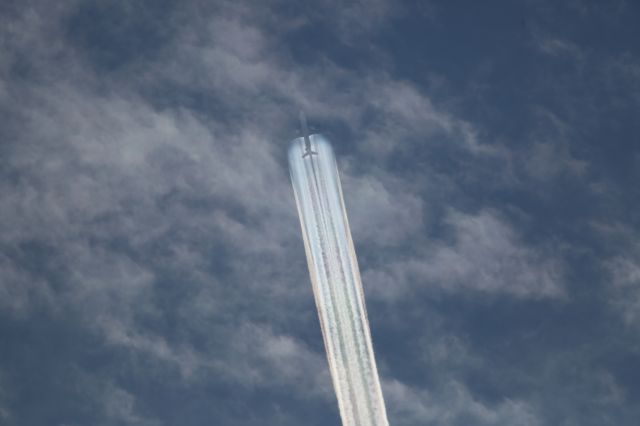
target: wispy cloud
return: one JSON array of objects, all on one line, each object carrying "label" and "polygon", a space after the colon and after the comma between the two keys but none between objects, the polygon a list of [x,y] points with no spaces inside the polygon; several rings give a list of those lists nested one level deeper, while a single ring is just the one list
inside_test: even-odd
[{"label": "wispy cloud", "polygon": [[476,400],[462,383],[453,381],[438,389],[436,393],[423,389],[414,389],[397,381],[385,383],[384,390],[389,400],[389,406],[394,408],[389,417],[401,424],[452,425],[457,425],[470,419],[477,425],[488,425],[509,424],[527,426],[544,424],[538,416],[534,408],[524,401],[512,400],[508,399],[492,406]]},{"label": "wispy cloud", "polygon": [[383,298],[412,291],[435,289],[446,292],[471,291],[508,294],[517,297],[561,297],[565,295],[560,257],[549,252],[548,248],[530,248],[512,227],[493,211],[482,211],[472,215],[450,210],[446,220],[451,232],[450,237],[440,241],[434,240],[422,248],[420,255],[389,263],[377,269],[365,271],[365,278]]}]

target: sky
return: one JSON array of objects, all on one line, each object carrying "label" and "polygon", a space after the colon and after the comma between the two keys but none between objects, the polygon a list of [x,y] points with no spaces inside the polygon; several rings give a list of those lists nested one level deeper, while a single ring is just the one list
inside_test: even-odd
[{"label": "sky", "polygon": [[286,160],[287,143],[298,135],[297,112],[304,108],[311,126],[331,140],[336,151],[350,224],[361,270],[373,341],[391,426],[442,426],[635,425],[640,415],[640,197],[640,120],[640,5],[622,0],[419,1],[291,2],[278,0],[90,1],[3,0],[0,4],[0,424],[9,426],[340,425],[312,292]]}]

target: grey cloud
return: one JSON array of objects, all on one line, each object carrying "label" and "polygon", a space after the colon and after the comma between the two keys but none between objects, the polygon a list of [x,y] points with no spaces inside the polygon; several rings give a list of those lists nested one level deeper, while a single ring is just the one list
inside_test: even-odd
[{"label": "grey cloud", "polygon": [[143,426],[149,426],[162,424],[157,420],[147,419],[136,413],[135,404],[135,397],[130,393],[122,389],[111,385],[106,388],[101,398],[104,405],[104,409],[107,421],[112,422],[123,423],[128,425]]},{"label": "grey cloud", "polygon": [[578,158],[571,152],[571,141],[575,141],[579,132],[550,111],[537,107],[535,113],[538,123],[536,127],[537,131],[531,136],[532,142],[528,151],[523,157],[524,168],[530,177],[540,181],[547,182],[552,181],[560,176],[568,176],[576,178],[584,178],[588,171],[588,162]]},{"label": "grey cloud", "polygon": [[448,334],[439,329],[432,332],[426,333],[419,346],[423,354],[424,362],[433,366],[439,369],[447,369],[451,374],[455,374],[461,370],[472,368],[482,367],[482,361],[478,356],[474,354],[470,344],[463,337],[452,334]]},{"label": "grey cloud", "polygon": [[538,41],[538,48],[546,54],[557,56],[561,56],[566,55],[574,57],[577,61],[582,61],[584,54],[578,45],[570,41],[557,38],[544,38]]},{"label": "grey cloud", "polygon": [[634,105],[640,104],[640,59],[629,52],[624,52],[615,57],[611,60],[607,61],[603,64],[603,79],[608,90],[614,93],[618,93],[620,87],[624,88],[625,97],[620,97],[619,102],[630,102]]},{"label": "grey cloud", "polygon": [[613,295],[612,304],[612,309],[621,314],[625,322],[630,325],[636,326],[640,325],[640,257],[637,250],[624,255],[618,255],[606,261],[606,267],[610,274],[611,280],[611,291]]},{"label": "grey cloud", "polygon": [[[613,312],[616,317],[628,326],[634,328],[640,325],[640,247],[637,242],[637,232],[631,227],[624,223],[612,221],[608,222],[594,221],[590,225],[601,242],[603,253],[599,260],[598,266],[605,272],[605,278],[603,285],[607,299],[608,308]],[[606,193],[613,192],[609,185],[603,187]]]},{"label": "grey cloud", "polygon": [[5,387],[2,369],[0,372],[0,419],[7,421],[11,420],[11,414],[9,410],[6,406],[6,401],[5,403],[7,391]]},{"label": "grey cloud", "polygon": [[29,314],[32,307],[39,304],[48,305],[53,297],[52,291],[45,280],[31,273],[21,266],[19,261],[15,261],[3,253],[0,257],[0,272],[2,276],[0,283],[0,296],[2,311],[10,314],[15,317],[23,317]]}]

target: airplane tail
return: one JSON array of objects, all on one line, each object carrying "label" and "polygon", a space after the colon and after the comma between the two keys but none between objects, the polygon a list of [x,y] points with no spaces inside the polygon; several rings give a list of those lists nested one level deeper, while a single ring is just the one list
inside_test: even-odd
[{"label": "airplane tail", "polygon": [[304,158],[311,155],[318,155],[317,152],[313,151],[307,151],[303,154],[302,158]]}]

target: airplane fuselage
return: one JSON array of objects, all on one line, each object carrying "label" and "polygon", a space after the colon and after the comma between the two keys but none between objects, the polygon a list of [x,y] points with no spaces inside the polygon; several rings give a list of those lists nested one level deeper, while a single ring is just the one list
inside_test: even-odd
[{"label": "airplane fuselage", "polygon": [[312,150],[310,138],[306,117],[303,111],[300,111],[300,115],[299,115],[301,127],[301,131],[302,131],[305,143],[305,151],[302,157],[305,158],[306,156],[317,155],[317,153]]}]

